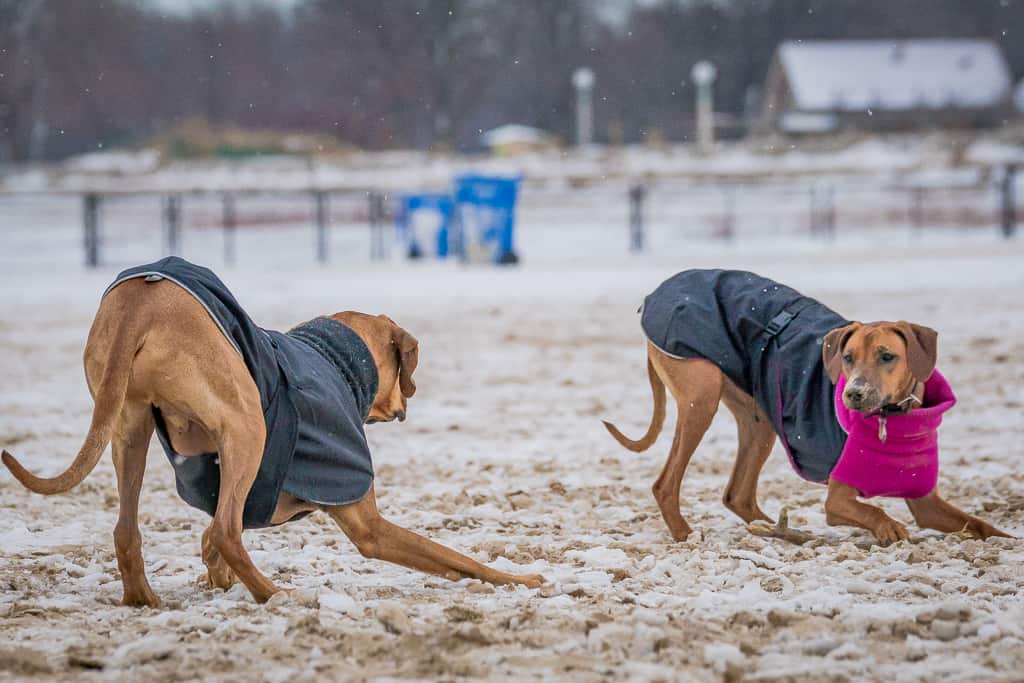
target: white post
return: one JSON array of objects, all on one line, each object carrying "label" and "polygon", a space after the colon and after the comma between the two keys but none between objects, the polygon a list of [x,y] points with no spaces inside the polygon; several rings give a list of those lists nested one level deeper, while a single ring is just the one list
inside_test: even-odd
[{"label": "white post", "polygon": [[697,87],[696,98],[697,134],[698,150],[703,154],[710,154],[714,144],[714,130],[712,86],[717,74],[717,69],[711,62],[703,60],[693,65],[691,72],[691,76]]},{"label": "white post", "polygon": [[585,147],[591,144],[593,140],[593,122],[592,93],[595,80],[594,72],[590,68],[580,67],[573,72],[572,81],[576,91],[576,124],[577,146]]}]

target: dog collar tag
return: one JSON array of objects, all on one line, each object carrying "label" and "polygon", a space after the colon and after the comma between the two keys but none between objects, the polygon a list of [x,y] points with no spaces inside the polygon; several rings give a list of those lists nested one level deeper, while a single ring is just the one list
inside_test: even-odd
[{"label": "dog collar tag", "polygon": [[161,281],[165,278],[161,275],[156,273],[147,275],[144,279],[145,282],[150,283]]},{"label": "dog collar tag", "polygon": [[884,443],[887,439],[886,420],[886,416],[883,414],[879,416],[879,426],[878,437],[880,441]]}]

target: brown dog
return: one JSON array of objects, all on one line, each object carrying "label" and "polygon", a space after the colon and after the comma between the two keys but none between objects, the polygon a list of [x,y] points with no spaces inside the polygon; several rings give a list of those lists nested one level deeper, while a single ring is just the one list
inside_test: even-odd
[{"label": "brown dog", "polygon": [[[126,606],[159,606],[159,601],[145,577],[137,510],[150,440],[154,430],[154,407],[159,409],[175,452],[184,456],[214,453],[219,455],[220,491],[213,520],[202,536],[202,555],[210,585],[226,589],[239,579],[260,603],[280,590],[254,566],[242,543],[243,507],[260,465],[266,431],[259,392],[245,363],[200,302],[176,284],[132,279],[115,286],[104,298],[92,326],[84,354],[85,373],[95,406],[90,429],[80,452],[66,472],[49,479],[34,477],[4,450],[2,460],[18,480],[33,491],[45,494],[64,493],[80,483],[93,469],[110,441],[121,503],[114,539]],[[283,523],[302,513],[321,509],[333,518],[364,556],[381,559],[455,580],[473,578],[497,584],[543,585],[540,575],[518,576],[497,571],[383,519],[378,512],[372,487],[359,502],[333,506],[310,503],[282,491],[271,523]],[[366,423],[404,419],[407,399],[416,389],[411,377],[418,360],[417,340],[387,317],[345,312],[330,316],[356,332],[372,355],[379,380]]]},{"label": "brown dog", "polygon": [[[849,408],[866,413],[897,405],[906,408],[922,393],[920,378],[928,378],[936,363],[935,332],[924,327],[905,323],[842,324],[842,319],[813,300],[769,280],[741,271],[685,271],[663,285],[645,301],[643,326],[647,335],[648,375],[654,398],[654,412],[648,432],[636,442],[624,436],[612,423],[603,423],[618,443],[637,453],[651,447],[663,427],[666,409],[665,386],[677,403],[677,423],[669,457],[652,490],[673,539],[685,540],[692,531],[679,510],[679,490],[688,463],[722,401],[734,416],[739,430],[737,458],[723,497],[724,505],[748,523],[758,520],[771,521],[757,503],[757,483],[763,466],[775,443],[778,431],[765,403],[733,382],[722,368],[737,366],[748,369],[758,361],[742,354],[751,347],[758,356],[778,338],[784,351],[800,333],[785,331],[790,322],[801,314],[825,324],[811,333],[811,346],[817,336],[817,368],[794,369],[781,362],[763,376],[774,377],[777,368],[810,376],[812,394],[831,402],[831,384],[821,371],[822,363],[835,381],[841,371],[850,380],[842,399]],[[858,526],[871,531],[881,543],[909,538],[906,528],[877,507],[858,501],[860,490],[828,478],[827,521],[830,525]],[[700,327],[722,310],[723,300],[743,301],[745,316],[738,326],[748,328],[748,346],[734,342],[741,334],[731,330],[728,337],[714,337],[701,359],[689,338],[677,343],[678,355],[660,348],[674,340],[666,325],[658,325],[659,316],[677,326],[679,322]],[[964,531],[981,538],[1008,535],[947,503],[934,489],[923,497],[905,500],[918,526],[949,532]],[[750,314],[777,291],[783,299],[760,323]],[[832,457],[819,480],[825,480],[839,457],[838,451]],[[670,300],[666,305],[666,298],[686,298],[688,309]],[[728,359],[736,346],[743,347],[735,363]],[[713,298],[701,293],[701,289],[714,289]],[[835,418],[829,403],[823,413]],[[830,425],[818,425],[820,432]]]}]

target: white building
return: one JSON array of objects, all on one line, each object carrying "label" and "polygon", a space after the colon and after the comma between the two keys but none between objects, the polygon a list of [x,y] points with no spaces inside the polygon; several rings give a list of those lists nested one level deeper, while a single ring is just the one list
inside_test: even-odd
[{"label": "white building", "polygon": [[552,141],[548,133],[538,128],[519,124],[507,124],[485,132],[481,136],[481,141],[497,155],[511,155],[544,148],[550,145]]},{"label": "white building", "polygon": [[759,128],[790,133],[817,133],[843,129],[885,130],[930,127],[978,127],[999,125],[1012,114],[1013,82],[1003,54],[994,41],[978,39],[923,39],[919,40],[791,41],[779,45],[767,75]]}]

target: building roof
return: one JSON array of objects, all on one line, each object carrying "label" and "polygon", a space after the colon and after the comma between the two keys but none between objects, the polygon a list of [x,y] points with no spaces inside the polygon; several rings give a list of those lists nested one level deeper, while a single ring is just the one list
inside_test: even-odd
[{"label": "building roof", "polygon": [[999,47],[993,41],[968,39],[812,41],[785,42],[779,47],[778,55],[797,109],[807,111],[895,111],[919,109],[984,108],[1002,104],[1009,96],[1012,84],[1009,70]]}]

